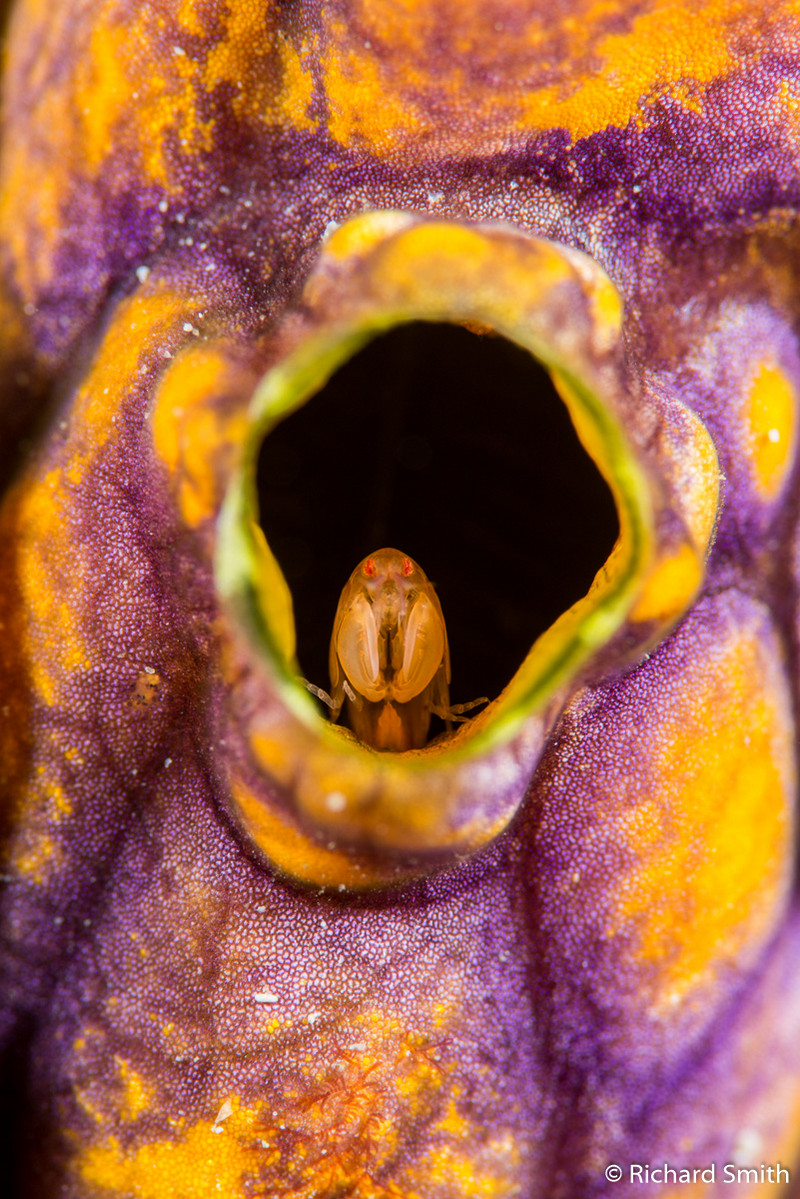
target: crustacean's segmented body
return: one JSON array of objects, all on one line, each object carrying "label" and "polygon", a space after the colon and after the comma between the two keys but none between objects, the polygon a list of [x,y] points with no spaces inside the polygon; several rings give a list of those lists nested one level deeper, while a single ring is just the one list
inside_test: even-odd
[{"label": "crustacean's segmented body", "polygon": [[330,647],[332,715],[337,718],[345,702],[349,723],[361,740],[378,749],[399,751],[422,747],[426,742],[432,712],[449,713],[450,662],[446,630],[440,602],[428,577],[411,558],[394,549],[384,548],[362,560],[350,577],[339,600]]}]

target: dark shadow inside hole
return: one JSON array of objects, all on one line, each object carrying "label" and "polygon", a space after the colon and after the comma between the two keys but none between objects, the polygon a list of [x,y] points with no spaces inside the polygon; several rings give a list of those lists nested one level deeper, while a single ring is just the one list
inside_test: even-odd
[{"label": "dark shadow inside hole", "polygon": [[512,677],[538,635],[587,590],[618,536],[618,520],[610,491],[579,442],[564,405],[545,370],[527,352],[498,336],[479,336],[457,325],[417,323],[401,326],[376,339],[341,368],[315,397],[266,437],[257,463],[261,524],[293,592],[300,666],[305,677],[319,686],[328,687],[328,645],[339,595],[354,567],[370,552],[387,545],[414,557],[438,589],[448,630],[452,664],[451,703],[465,702],[480,695],[496,696]]}]

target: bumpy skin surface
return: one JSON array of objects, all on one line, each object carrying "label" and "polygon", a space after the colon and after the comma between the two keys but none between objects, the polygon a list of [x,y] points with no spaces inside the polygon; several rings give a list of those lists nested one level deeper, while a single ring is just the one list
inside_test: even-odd
[{"label": "bumpy skin surface", "polygon": [[[260,0],[24,1],[13,15],[5,73],[0,204],[0,372],[7,437],[40,411],[43,424],[2,508],[2,762],[7,851],[2,922],[3,1036],[14,1072],[18,1195],[83,1199],[237,1196],[379,1199],[583,1199],[628,1191],[603,1177],[608,1162],[718,1168],[707,1194],[775,1194],[769,1183],[722,1187],[721,1166],[795,1161],[800,1104],[800,925],[792,876],[798,609],[794,427],[797,392],[800,19],[791,4],[481,0],[309,0],[277,5]],[[718,530],[699,597],[678,626],[636,669],[575,693],[553,731],[516,822],[485,851],[413,885],[365,896],[297,890],[253,854],[229,817],[217,720],[230,683],[231,632],[219,615],[208,551],[219,497],[251,390],[278,353],[274,330],[298,296],[329,224],[366,209],[400,209],[463,221],[506,222],[588,252],[616,282],[626,303],[624,368],[643,405],[683,403],[706,422],[726,474]],[[194,396],[214,397],[195,421]]]}]

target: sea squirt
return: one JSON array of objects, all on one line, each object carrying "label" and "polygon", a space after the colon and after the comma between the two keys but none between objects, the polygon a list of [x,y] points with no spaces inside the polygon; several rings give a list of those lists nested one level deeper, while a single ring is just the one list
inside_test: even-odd
[{"label": "sea squirt", "polygon": [[[23,1199],[206,1199],[213,1195],[338,1199],[580,1199],[629,1191],[632,1163],[716,1171],[705,1193],[727,1195],[724,1167],[753,1168],[736,1193],[773,1195],[775,1168],[796,1162],[800,1089],[800,946],[794,873],[797,644],[798,17],[792,5],[573,0],[559,6],[511,0],[84,1],[16,0],[7,22],[0,159],[0,349],[3,450],[0,768],[3,777],[2,1088],[8,1186]],[[411,749],[380,749],[328,720],[302,681],[331,632],[336,594],[360,558],[392,544],[422,563],[446,610],[454,680],[486,671],[488,705]],[[382,457],[352,447],[406,410],[419,423],[400,437],[404,487],[379,499]],[[440,380],[424,401],[388,394],[397,344],[421,354],[418,380]],[[571,541],[606,503],[614,529],[598,561],[578,562]],[[532,565],[570,503],[578,514],[544,568]],[[370,384],[340,406],[336,382],[367,360]],[[474,352],[495,385],[474,391],[461,360]],[[458,490],[437,491],[445,460],[467,464]],[[314,579],[335,593],[324,621],[314,606]],[[539,373],[508,401],[518,362]],[[584,456],[604,498],[570,465]],[[412,545],[392,513],[417,521]]]}]

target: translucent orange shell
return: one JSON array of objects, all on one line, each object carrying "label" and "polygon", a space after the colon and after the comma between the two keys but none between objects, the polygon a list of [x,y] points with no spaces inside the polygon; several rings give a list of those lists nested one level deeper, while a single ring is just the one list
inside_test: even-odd
[{"label": "translucent orange shell", "polygon": [[366,557],[356,568],[342,591],[336,613],[329,654],[333,719],[337,719],[345,702],[349,725],[361,740],[376,749],[399,751],[422,747],[426,743],[432,711],[444,715],[449,709],[450,660],[444,616],[434,587],[416,561],[397,550],[386,547]]}]

